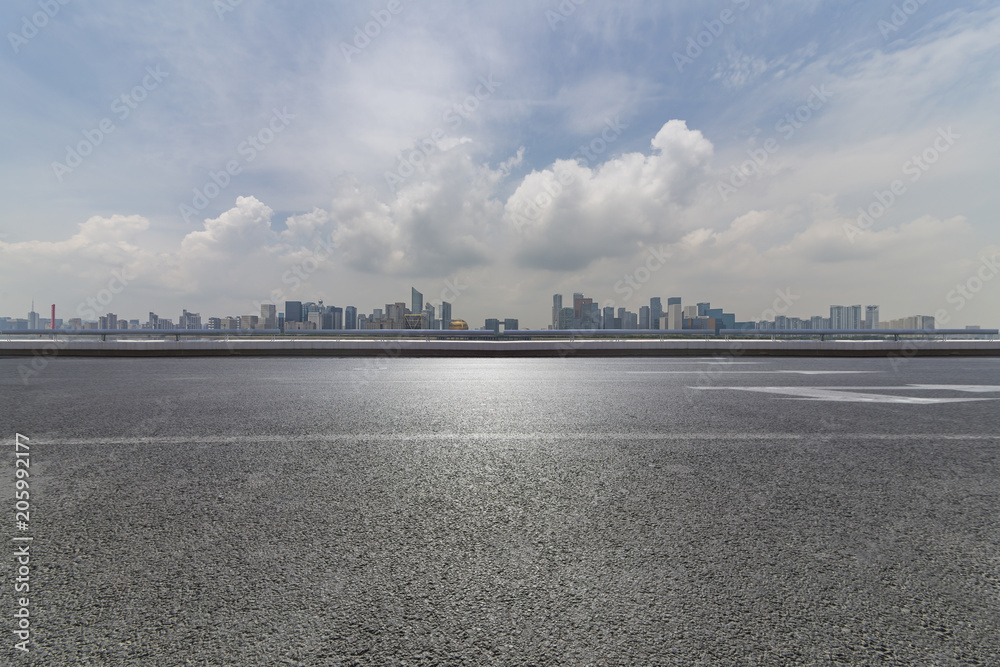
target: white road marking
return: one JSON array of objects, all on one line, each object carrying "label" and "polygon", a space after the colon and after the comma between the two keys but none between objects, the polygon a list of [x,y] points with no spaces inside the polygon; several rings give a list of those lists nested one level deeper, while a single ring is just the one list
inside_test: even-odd
[{"label": "white road marking", "polygon": [[572,440],[583,441],[678,441],[734,440],[755,441],[804,441],[861,439],[866,440],[949,440],[964,441],[991,440],[1000,441],[1000,434],[871,433],[789,433],[731,432],[663,433],[657,432],[635,433],[481,433],[445,432],[417,434],[382,433],[221,436],[169,436],[90,438],[47,438],[43,435],[32,436],[32,446],[57,445],[89,446],[96,445],[236,445],[252,443],[283,443],[290,445],[309,443],[362,442],[377,441],[402,442],[492,440],[504,441],[547,442]]},{"label": "white road marking", "polygon": [[[1000,397],[982,398],[961,398],[921,397],[871,393],[880,390],[948,390],[972,393],[1000,392],[1000,386],[990,385],[918,385],[875,387],[795,387],[787,386],[765,387],[692,387],[693,389],[712,390],[730,390],[777,394],[787,396],[791,400],[809,400],[843,402],[889,403],[906,404],[930,404],[964,402],[990,400],[998,400]],[[858,392],[853,389],[863,389],[868,391]]]}]

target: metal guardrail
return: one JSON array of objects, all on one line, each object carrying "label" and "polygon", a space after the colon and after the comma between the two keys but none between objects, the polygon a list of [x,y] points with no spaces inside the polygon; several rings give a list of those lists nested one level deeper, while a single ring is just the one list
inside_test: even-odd
[{"label": "metal guardrail", "polygon": [[687,329],[680,330],[608,329],[523,330],[496,332],[488,330],[369,329],[357,330],[300,330],[282,331],[278,329],[237,330],[227,329],[34,329],[30,330],[5,330],[0,333],[9,341],[13,337],[100,337],[103,342],[110,336],[117,339],[134,338],[172,337],[178,341],[183,337],[216,338],[227,340],[231,337],[285,339],[320,337],[340,339],[426,339],[517,340],[564,338],[612,339],[618,341],[624,338],[660,339],[730,337],[772,338],[817,337],[822,341],[829,337],[856,337],[883,338],[892,336],[897,342],[901,336],[928,338],[944,336],[987,337],[991,340],[999,333],[998,329],[866,329],[843,330],[831,329],[723,329],[717,333],[713,330]]}]

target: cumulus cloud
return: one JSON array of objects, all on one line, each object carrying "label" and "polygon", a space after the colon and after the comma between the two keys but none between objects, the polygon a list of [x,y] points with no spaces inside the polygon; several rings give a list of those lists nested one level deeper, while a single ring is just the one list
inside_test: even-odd
[{"label": "cumulus cloud", "polygon": [[398,275],[446,275],[457,269],[486,264],[492,261],[494,237],[500,225],[503,207],[494,192],[511,165],[510,160],[496,169],[473,163],[471,145],[462,143],[447,151],[433,155],[387,200],[381,199],[374,187],[363,187],[353,180],[346,180],[332,203],[332,214],[336,227],[333,236],[346,263],[360,272]]},{"label": "cumulus cloud", "polygon": [[651,154],[628,153],[594,166],[571,160],[558,160],[546,169],[528,174],[506,202],[504,216],[507,223],[520,232],[515,255],[521,266],[559,270],[574,270],[585,267],[598,258],[629,256],[642,243],[675,240],[682,234],[682,227],[677,219],[680,209],[689,203],[697,186],[705,176],[713,153],[712,144],[699,131],[689,129],[683,120],[672,120],[663,125],[651,142]]}]

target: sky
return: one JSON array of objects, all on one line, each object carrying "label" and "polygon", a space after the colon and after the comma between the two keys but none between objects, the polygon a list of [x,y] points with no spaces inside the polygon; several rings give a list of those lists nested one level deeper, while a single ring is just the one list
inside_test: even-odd
[{"label": "sky", "polygon": [[636,312],[653,297],[681,296],[684,305],[708,301],[744,320],[829,314],[829,305],[878,304],[881,319],[934,314],[938,327],[1000,326],[1000,245],[996,183],[1000,174],[1000,6],[997,2],[916,0],[517,1],[377,0],[366,2],[223,0],[141,3],[112,0],[8,0],[0,5],[3,149],[0,153],[0,316],[25,317],[33,301],[44,317],[53,302],[60,318],[109,313],[145,322],[149,310],[176,321],[183,308],[208,317],[259,313],[259,304],[298,300],[357,307],[362,314],[409,297],[413,285],[435,306],[445,299],[475,329],[488,317],[519,318],[521,328],[546,328],[551,322],[552,295],[582,292],[600,303]]}]

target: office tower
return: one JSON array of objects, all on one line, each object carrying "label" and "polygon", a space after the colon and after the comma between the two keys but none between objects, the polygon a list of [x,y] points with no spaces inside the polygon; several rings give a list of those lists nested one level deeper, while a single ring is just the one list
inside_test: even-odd
[{"label": "office tower", "polygon": [[362,314],[357,316],[357,329],[364,330],[368,328],[368,319],[366,315]]},{"label": "office tower", "polygon": [[208,317],[207,320],[207,324],[206,328],[210,330],[218,330],[222,328],[221,323],[221,319],[216,317]]},{"label": "office tower", "polygon": [[514,318],[506,318],[503,322],[504,331],[517,331],[519,327],[519,323],[518,319]]},{"label": "office tower", "polygon": [[492,330],[499,335],[500,331],[500,320],[496,318],[487,318],[485,321],[485,330]]},{"label": "office tower", "polygon": [[33,330],[39,328],[39,314],[35,312],[33,299],[30,312],[28,314],[28,328]]},{"label": "office tower", "polygon": [[260,314],[261,324],[261,328],[268,329],[277,329],[277,316],[276,305],[272,304],[261,304],[261,310]]},{"label": "office tower", "polygon": [[682,306],[680,297],[669,297],[667,311],[668,324],[667,328],[671,330],[679,330],[683,328],[683,317]]},{"label": "office tower", "polygon": [[647,306],[641,306],[639,310],[638,317],[638,329],[650,329],[650,308]]},{"label": "office tower", "polygon": [[574,317],[577,319],[583,319],[584,307],[594,302],[591,298],[585,298],[582,293],[574,293],[574,303],[573,307],[574,311]]},{"label": "office tower", "polygon": [[559,324],[558,329],[572,329],[579,328],[579,318],[575,318],[575,313],[573,307],[565,307],[560,310]]},{"label": "office tower", "polygon": [[330,328],[336,330],[340,330],[344,329],[344,325],[343,308],[339,307],[330,307],[328,310],[330,318]]},{"label": "office tower", "polygon": [[357,308],[354,306],[346,306],[344,310],[344,328],[348,330],[354,330],[358,328],[358,319]]},{"label": "office tower", "polygon": [[559,329],[559,314],[562,308],[562,294],[553,294],[552,321],[552,329]]},{"label": "office tower", "polygon": [[601,312],[599,304],[592,301],[592,299],[584,299],[581,305],[581,315],[580,328],[589,330],[600,329],[600,324]]},{"label": "office tower", "polygon": [[660,318],[663,316],[661,298],[659,297],[654,297],[650,299],[649,313],[650,323],[650,329],[660,329]]},{"label": "office tower", "polygon": [[245,315],[238,318],[238,328],[241,330],[249,330],[258,328],[259,316],[255,315]]},{"label": "office tower", "polygon": [[607,329],[614,328],[614,321],[615,317],[614,312],[614,306],[608,306],[603,308],[603,313],[602,328]]},{"label": "office tower", "polygon": [[410,312],[413,314],[421,314],[424,310],[422,293],[418,292],[415,288],[411,287],[411,307]]},{"label": "office tower", "polygon": [[435,314],[435,309],[433,305],[428,303],[424,308],[422,315],[422,329],[430,329],[434,328]]},{"label": "office tower", "polygon": [[879,329],[879,306],[875,305],[868,305],[865,310],[865,322],[864,329]]},{"label": "office tower", "polygon": [[700,302],[696,304],[697,310],[697,317],[708,317],[708,312],[711,307],[710,302]]},{"label": "office tower", "polygon": [[444,330],[449,330],[451,325],[452,315],[452,304],[443,300],[441,307],[441,328]]},{"label": "office tower", "polygon": [[299,301],[285,301],[284,308],[286,322],[299,322],[303,321],[302,313],[303,315],[302,303]]},{"label": "office tower", "polygon": [[821,329],[825,328],[824,323],[825,319],[821,316],[812,316],[810,319],[810,329]]}]

